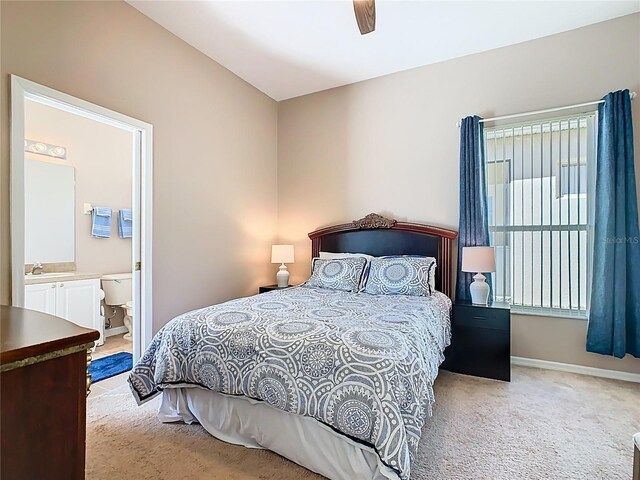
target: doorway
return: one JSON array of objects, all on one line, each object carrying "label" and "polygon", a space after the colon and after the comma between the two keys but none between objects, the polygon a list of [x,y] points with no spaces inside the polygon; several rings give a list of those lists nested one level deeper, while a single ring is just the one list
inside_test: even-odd
[{"label": "doorway", "polygon": [[[131,333],[133,361],[137,361],[152,339],[151,311],[152,125],[13,75],[11,79],[11,217],[12,271],[12,304],[53,313],[85,326],[101,330],[103,342],[109,333]],[[104,163],[117,156],[123,161],[118,172],[115,163],[106,168]],[[47,136],[42,125],[58,128],[57,135]],[[73,128],[75,140],[59,132],[68,132]],[[60,123],[69,124],[68,130],[58,129]],[[61,145],[46,140],[65,139],[58,142],[72,145]],[[104,188],[96,177],[105,176]],[[48,138],[28,138],[27,131],[34,135]],[[97,138],[104,138],[102,147]],[[35,118],[43,124],[38,128]],[[122,288],[128,280],[130,287]]]}]

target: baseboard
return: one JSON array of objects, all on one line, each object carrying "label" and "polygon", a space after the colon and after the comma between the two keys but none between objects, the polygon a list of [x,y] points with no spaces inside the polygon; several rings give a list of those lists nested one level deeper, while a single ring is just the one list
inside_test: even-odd
[{"label": "baseboard", "polygon": [[511,361],[512,365],[516,365],[537,368],[567,372],[626,381],[640,383],[640,374],[603,369],[592,367],[543,360],[512,356]]},{"label": "baseboard", "polygon": [[105,337],[108,337],[127,333],[128,331],[126,327],[124,326],[117,326],[119,327],[108,328],[110,329],[105,329]]}]

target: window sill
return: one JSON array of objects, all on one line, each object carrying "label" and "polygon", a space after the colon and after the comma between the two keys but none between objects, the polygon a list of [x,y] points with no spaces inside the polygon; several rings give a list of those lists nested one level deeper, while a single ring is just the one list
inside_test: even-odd
[{"label": "window sill", "polygon": [[519,315],[534,316],[558,318],[564,318],[583,321],[587,321],[588,318],[585,312],[573,312],[565,310],[533,307],[511,306],[511,313]]}]

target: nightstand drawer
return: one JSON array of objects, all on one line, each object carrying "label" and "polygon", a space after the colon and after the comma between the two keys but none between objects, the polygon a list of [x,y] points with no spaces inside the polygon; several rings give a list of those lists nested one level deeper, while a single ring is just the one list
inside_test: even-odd
[{"label": "nightstand drawer", "polygon": [[442,366],[443,369],[465,374],[485,377],[499,380],[510,381],[510,309],[508,305],[502,304],[495,304],[488,306],[482,306],[459,302],[453,305],[451,345],[445,350],[445,361]]},{"label": "nightstand drawer", "polygon": [[510,311],[506,309],[487,308],[481,307],[462,305],[454,305],[454,311],[453,315],[455,319],[455,323],[462,327],[469,327],[490,329],[503,330],[510,330]]}]

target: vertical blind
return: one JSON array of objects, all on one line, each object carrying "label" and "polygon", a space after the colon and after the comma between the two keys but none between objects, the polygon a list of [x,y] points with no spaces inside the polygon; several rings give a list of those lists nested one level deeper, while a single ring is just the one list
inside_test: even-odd
[{"label": "vertical blind", "polygon": [[495,301],[508,301],[515,311],[555,315],[584,316],[588,305],[590,264],[590,231],[592,208],[589,203],[595,185],[596,117],[594,113],[485,129],[485,143],[490,239],[496,250],[496,271],[493,282],[493,296]]}]

